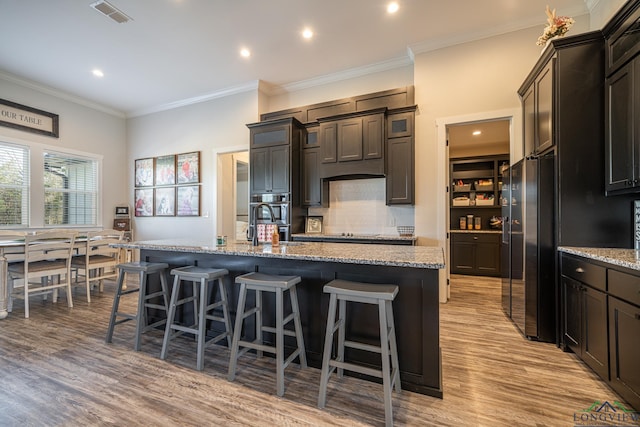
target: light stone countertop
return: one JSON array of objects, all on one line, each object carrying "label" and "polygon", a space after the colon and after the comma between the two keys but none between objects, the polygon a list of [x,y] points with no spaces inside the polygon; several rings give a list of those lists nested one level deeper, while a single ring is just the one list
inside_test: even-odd
[{"label": "light stone countertop", "polygon": [[417,246],[378,245],[349,243],[301,242],[281,242],[279,247],[274,248],[269,244],[260,245],[256,247],[247,242],[228,242],[226,246],[217,247],[213,240],[207,240],[199,241],[187,239],[171,239],[128,242],[123,242],[113,246],[131,249],[153,250],[198,253],[277,258],[345,263],[405,267],[431,269],[443,269],[445,265],[444,251],[441,247]]},{"label": "light stone countertop", "polygon": [[410,241],[414,241],[418,238],[414,236],[386,235],[380,234],[353,234],[348,236],[341,234],[306,233],[296,233],[291,235],[294,240],[297,238],[309,238],[318,239],[327,238],[345,240],[345,241],[357,239],[362,240],[382,240],[380,241],[389,240],[398,241],[403,240]]},{"label": "light stone countertop", "polygon": [[558,251],[600,261],[615,265],[624,267],[640,271],[640,258],[637,257],[635,249],[611,248],[597,248],[573,247],[559,246]]},{"label": "light stone countertop", "polygon": [[502,234],[502,233],[501,229],[491,229],[471,230],[452,229],[451,228],[450,233],[471,233],[498,234]]}]

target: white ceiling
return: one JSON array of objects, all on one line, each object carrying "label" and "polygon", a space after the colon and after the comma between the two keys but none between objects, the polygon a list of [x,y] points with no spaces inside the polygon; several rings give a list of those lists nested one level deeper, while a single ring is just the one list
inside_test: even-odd
[{"label": "white ceiling", "polygon": [[[192,99],[198,99],[255,88],[259,80],[268,83],[277,91],[303,87],[342,76],[411,64],[412,55],[445,46],[538,25],[541,31],[546,23],[545,7],[549,0],[399,0],[401,10],[393,16],[385,12],[387,0],[108,0],[134,20],[119,25],[90,7],[95,0],[0,0],[0,73],[6,78],[19,77],[90,101],[129,116],[139,115]],[[553,0],[559,15],[578,16],[589,12],[584,0]],[[302,40],[300,33],[304,26],[312,27],[316,36],[310,41]],[[247,61],[239,56],[239,49],[245,46],[251,49],[252,55]],[[101,68],[106,75],[99,80],[91,74],[93,68]]]}]

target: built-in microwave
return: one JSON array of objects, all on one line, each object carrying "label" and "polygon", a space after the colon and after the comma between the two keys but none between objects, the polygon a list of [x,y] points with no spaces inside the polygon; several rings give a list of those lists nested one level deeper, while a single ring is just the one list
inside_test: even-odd
[{"label": "built-in microwave", "polygon": [[[289,225],[289,208],[290,204],[288,202],[267,203],[273,212],[275,223],[282,225]],[[259,203],[250,203],[252,213],[255,207],[259,206],[256,210],[256,218],[258,223],[272,223],[271,213],[268,207]]]}]

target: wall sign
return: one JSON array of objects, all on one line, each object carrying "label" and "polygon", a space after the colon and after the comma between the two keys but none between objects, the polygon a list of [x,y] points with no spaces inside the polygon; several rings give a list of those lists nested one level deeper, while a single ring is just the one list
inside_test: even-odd
[{"label": "wall sign", "polygon": [[59,116],[54,114],[6,100],[0,98],[0,125],[30,132],[59,138]]}]

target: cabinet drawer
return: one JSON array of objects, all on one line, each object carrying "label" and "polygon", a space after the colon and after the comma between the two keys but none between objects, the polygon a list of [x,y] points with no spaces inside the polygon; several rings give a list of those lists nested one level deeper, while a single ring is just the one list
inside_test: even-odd
[{"label": "cabinet drawer", "polygon": [[606,268],[592,264],[585,260],[575,257],[567,255],[562,255],[562,265],[561,269],[563,275],[573,278],[581,282],[606,292]]},{"label": "cabinet drawer", "polygon": [[500,237],[501,235],[497,233],[452,233],[452,236],[455,242],[474,243],[499,243]]},{"label": "cabinet drawer", "polygon": [[633,275],[609,269],[608,274],[609,293],[614,296],[627,301],[633,304],[640,306],[640,277]]}]

